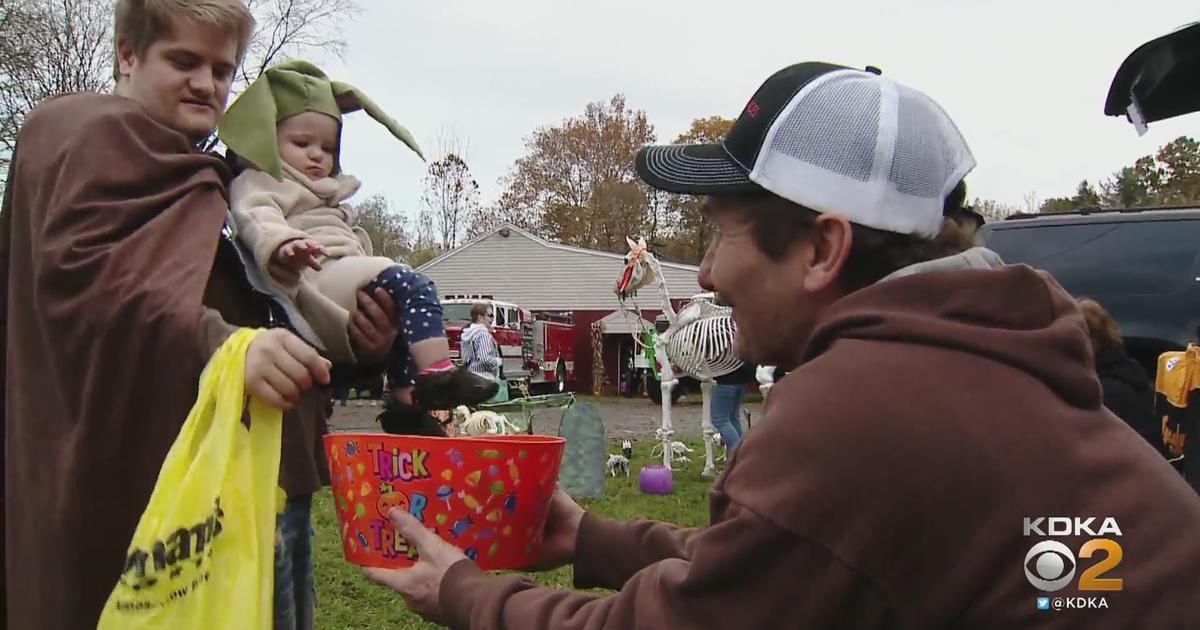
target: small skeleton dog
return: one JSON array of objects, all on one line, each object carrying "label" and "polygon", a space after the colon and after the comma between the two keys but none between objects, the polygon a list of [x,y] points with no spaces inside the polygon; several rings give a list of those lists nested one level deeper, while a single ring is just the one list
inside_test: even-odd
[{"label": "small skeleton dog", "polygon": [[714,461],[725,461],[727,458],[728,451],[720,434],[716,433],[711,438],[712,445],[714,454],[719,451],[720,454],[715,457]]},{"label": "small skeleton dog", "polygon": [[619,472],[623,472],[626,477],[630,477],[630,463],[628,458],[623,455],[615,454],[611,454],[606,465],[607,470],[611,477],[616,477]]},{"label": "small skeleton dog", "polygon": [[[685,463],[690,463],[690,458],[685,454],[694,452],[694,450],[681,441],[672,441],[670,445],[673,461],[679,461]],[[651,452],[651,457],[656,457],[662,454],[662,445],[657,443]]]},{"label": "small skeleton dog", "polygon": [[469,436],[494,435],[513,435],[521,432],[504,416],[495,412],[484,410],[472,412],[465,405],[460,405],[453,410],[454,420],[458,423],[461,434]]}]

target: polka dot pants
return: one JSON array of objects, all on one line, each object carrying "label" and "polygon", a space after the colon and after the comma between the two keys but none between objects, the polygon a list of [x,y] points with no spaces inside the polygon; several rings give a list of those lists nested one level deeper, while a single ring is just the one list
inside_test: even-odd
[{"label": "polka dot pants", "polygon": [[392,387],[409,386],[415,383],[417,369],[408,351],[408,344],[445,336],[442,307],[434,283],[427,277],[404,265],[396,265],[385,270],[363,289],[370,295],[378,288],[384,288],[396,303],[400,333],[397,337],[388,362],[388,376]]}]

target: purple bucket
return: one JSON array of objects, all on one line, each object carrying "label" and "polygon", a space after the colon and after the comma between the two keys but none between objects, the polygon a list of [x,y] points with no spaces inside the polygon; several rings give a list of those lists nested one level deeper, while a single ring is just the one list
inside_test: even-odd
[{"label": "purple bucket", "polygon": [[671,469],[660,465],[644,466],[639,473],[639,488],[644,494],[665,495],[671,494],[673,490],[673,479]]}]

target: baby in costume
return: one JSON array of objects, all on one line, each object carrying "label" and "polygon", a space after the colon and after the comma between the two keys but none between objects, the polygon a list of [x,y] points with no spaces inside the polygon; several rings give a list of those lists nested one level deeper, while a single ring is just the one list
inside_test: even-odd
[{"label": "baby in costume", "polygon": [[[343,202],[358,190],[360,181],[340,171],[342,114],[362,109],[416,153],[422,155],[411,134],[354,87],[332,80],[310,62],[289,61],[270,68],[232,104],[219,123],[218,136],[244,168],[230,186],[230,204],[238,241],[252,258],[251,282],[283,300],[296,330],[336,362],[357,362],[347,333],[348,321],[357,308],[357,291],[384,288],[397,304],[400,333],[388,366],[393,389],[411,387],[417,404],[426,409],[448,409],[461,404],[474,405],[491,398],[498,390],[497,382],[452,365],[445,335],[442,308],[434,284],[427,277],[391,259],[371,255],[372,245],[364,230],[354,226],[354,210]],[[418,409],[393,406],[401,415],[419,413]]]}]

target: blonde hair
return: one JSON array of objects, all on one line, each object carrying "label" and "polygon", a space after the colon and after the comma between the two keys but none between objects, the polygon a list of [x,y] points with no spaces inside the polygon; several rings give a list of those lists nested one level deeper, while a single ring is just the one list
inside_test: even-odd
[{"label": "blonde hair", "polygon": [[255,20],[243,0],[118,0],[114,12],[114,80],[120,80],[118,42],[124,39],[139,54],[144,53],[155,41],[168,34],[176,23],[181,21],[202,24],[230,32],[237,39],[237,61],[241,62],[249,43],[255,27]]},{"label": "blonde hair", "polygon": [[1123,346],[1123,342],[1119,328],[1112,316],[1098,303],[1091,299],[1086,298],[1078,300],[1078,304],[1083,313],[1089,332],[1090,337],[1097,352]]}]

